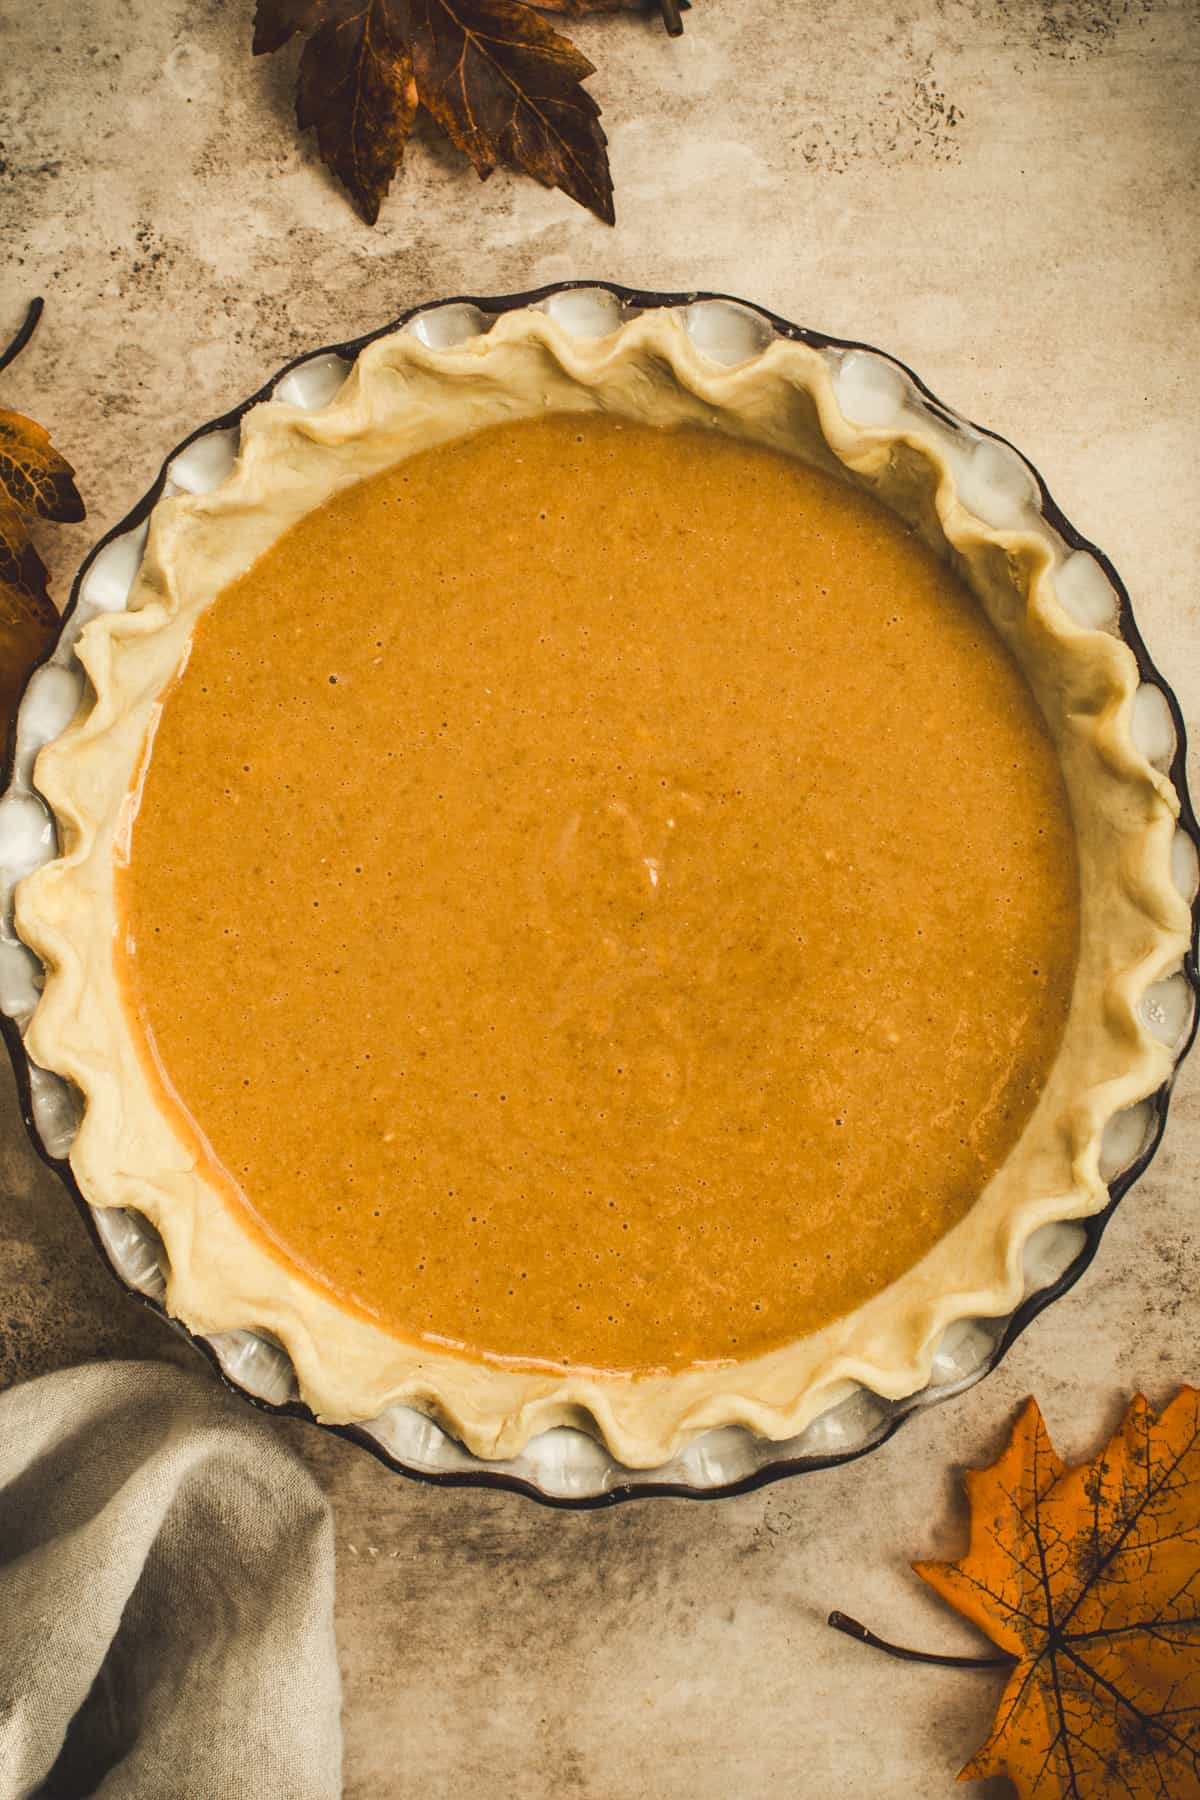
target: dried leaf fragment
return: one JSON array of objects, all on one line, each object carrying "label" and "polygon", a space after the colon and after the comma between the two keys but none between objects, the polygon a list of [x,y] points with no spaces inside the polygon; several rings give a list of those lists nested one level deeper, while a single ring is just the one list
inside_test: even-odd
[{"label": "dried leaf fragment", "polygon": [[257,0],[252,51],[256,55],[278,51],[296,34],[307,35],[298,72],[295,111],[300,130],[315,129],[321,158],[347,189],[366,222],[372,225],[402,158],[416,116],[417,100],[408,41],[406,0]]},{"label": "dried leaf fragment", "polygon": [[46,587],[46,569],[31,540],[24,514],[8,497],[6,487],[0,478],[0,756],[10,720],[31,668],[48,651],[59,618]]},{"label": "dried leaf fragment", "polygon": [[971,1547],[959,1562],[914,1564],[917,1573],[1015,1659],[989,1740],[961,1773],[964,1780],[1007,1773],[1023,1800],[1176,1800],[1200,1793],[1200,1392],[1185,1387],[1157,1419],[1142,1396],[1135,1398],[1115,1438],[1093,1462],[1068,1469],[1055,1453],[1036,1402],[1029,1400],[998,1463],[965,1476],[971,1515]]},{"label": "dried leaf fragment", "polygon": [[271,53],[283,47],[294,35],[314,31],[332,14],[342,15],[351,10],[351,5],[338,4],[338,0],[257,0],[254,22],[252,53],[256,55]]},{"label": "dried leaf fragment", "polygon": [[[46,568],[32,540],[28,522],[31,515],[58,522],[79,522],[84,516],[84,507],[74,483],[74,472],[41,426],[21,414],[0,410],[0,744],[30,670],[48,649],[57,628],[58,614],[48,594]],[[6,367],[28,340],[41,312],[41,301],[35,301],[12,346],[0,356],[0,367]]]},{"label": "dried leaf fragment", "polygon": [[410,0],[413,25],[413,57],[420,100],[484,179],[502,162],[526,171],[545,186],[559,188],[610,224],[614,222],[613,193],[598,105],[580,84],[595,71],[593,65],[568,41],[517,0]]},{"label": "dried leaf fragment", "polygon": [[[613,14],[623,12],[645,14],[657,8],[661,0],[528,0],[539,11],[569,18],[581,18],[591,15]],[[687,11],[691,0],[680,0],[681,6]]]},{"label": "dried leaf fragment", "polygon": [[647,0],[528,0],[537,11],[575,19],[597,14],[610,14],[620,12],[644,12],[647,8]]},{"label": "dried leaf fragment", "polygon": [[7,730],[31,669],[45,655],[54,639],[58,624],[58,613],[47,593],[37,594],[0,578],[0,744]]},{"label": "dried leaf fragment", "polygon": [[45,588],[47,570],[32,542],[26,518],[0,484],[0,581],[31,595],[39,593]]},{"label": "dried leaf fragment", "polygon": [[57,522],[79,522],[84,516],[83,504],[74,484],[72,468],[54,448],[47,432],[33,421],[19,414],[0,410],[0,488],[17,508]]},{"label": "dried leaf fragment", "polygon": [[410,136],[417,111],[417,97],[411,58],[396,0],[373,0],[326,19],[306,42],[300,63],[295,112],[300,129],[315,128],[322,159],[351,193],[365,221],[374,223]]}]

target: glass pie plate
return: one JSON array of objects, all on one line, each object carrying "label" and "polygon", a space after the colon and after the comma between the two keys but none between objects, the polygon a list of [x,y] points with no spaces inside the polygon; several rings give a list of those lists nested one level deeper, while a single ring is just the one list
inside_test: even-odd
[{"label": "glass pie plate", "polygon": [[[1172,780],[1181,804],[1172,857],[1176,882],[1192,909],[1192,942],[1181,967],[1146,991],[1144,1023],[1172,1052],[1172,1076],[1156,1093],[1113,1118],[1104,1136],[1101,1165],[1110,1196],[1106,1209],[1086,1219],[1041,1227],[1026,1244],[1024,1297],[1009,1316],[960,1321],[944,1333],[926,1387],[897,1401],[853,1385],[794,1439],[769,1442],[738,1426],[707,1431],[661,1468],[632,1469],[618,1463],[604,1445],[582,1431],[561,1426],[533,1438],[520,1456],[502,1463],[478,1459],[423,1413],[398,1405],[366,1424],[324,1427],[360,1444],[400,1473],[435,1484],[512,1489],[550,1505],[587,1508],[650,1495],[710,1498],[854,1459],[886,1441],[913,1412],[958,1394],[986,1374],[1043,1308],[1077,1281],[1095,1254],[1112,1211],[1153,1157],[1164,1129],[1173,1079],[1196,1026],[1200,837],[1186,786],[1184,729],[1178,703],[1146,653],[1126,590],[1107,559],[1065,519],[1036,470],[1010,444],[945,407],[903,363],[869,346],[803,328],[746,302],[708,293],[658,294],[591,281],[496,298],[457,298],[414,308],[372,333],[297,357],[240,406],[200,427],[170,453],[152,487],[90,553],[78,573],[55,646],[27,683],[0,784],[0,1028],[10,1051],[31,1143],[64,1183],[119,1282],[166,1317],[163,1245],[149,1222],[132,1210],[89,1207],[73,1179],[68,1157],[79,1115],[77,1097],[63,1081],[33,1064],[23,1034],[38,1000],[42,967],[13,930],[13,887],[56,853],[55,823],[32,782],[36,752],[70,723],[84,680],[72,648],[83,625],[98,613],[124,609],[140,562],[151,509],[163,494],[210,492],[236,461],[242,415],[271,396],[311,410],[330,401],[364,346],[383,334],[406,329],[435,351],[488,331],[498,315],[527,307],[547,312],[567,334],[598,338],[646,309],[673,309],[702,355],[729,367],[757,354],[777,336],[804,342],[827,361],[842,412],[857,425],[895,427],[908,419],[939,440],[969,509],[996,528],[1034,524],[1054,543],[1057,596],[1081,625],[1118,634],[1134,654],[1141,675],[1132,728],[1140,750]],[[228,1384],[267,1410],[308,1418],[287,1354],[265,1335],[247,1330],[191,1338]]]}]

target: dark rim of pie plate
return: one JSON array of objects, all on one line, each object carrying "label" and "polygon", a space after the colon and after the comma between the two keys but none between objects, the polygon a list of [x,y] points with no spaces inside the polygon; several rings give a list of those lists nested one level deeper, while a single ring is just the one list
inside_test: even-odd
[{"label": "dark rim of pie plate", "polygon": [[[965,428],[1014,450],[1037,483],[1042,516],[1072,550],[1084,551],[1098,562],[1118,598],[1120,636],[1134,654],[1142,681],[1155,685],[1166,699],[1175,733],[1175,751],[1167,772],[1180,801],[1178,825],[1200,854],[1200,832],[1186,783],[1186,729],[1177,697],[1157,669],[1144,644],[1125,585],[1104,553],[1072,525],[1053,499],[1039,471],[1008,440],[947,407],[899,358],[874,346],[802,327],[739,297],[706,291],[666,293],[628,288],[607,281],[579,279],[498,297],[458,296],[414,306],[378,329],[295,356],[244,402],[195,429],[169,452],[148,492],[92,548],[75,577],[63,621],[75,610],[83,577],[107,543],[143,524],[162,492],[170,463],[197,438],[238,426],[248,411],[269,398],[283,376],[319,356],[333,354],[351,362],[373,341],[399,329],[420,314],[453,305],[471,306],[492,320],[570,290],[604,291],[629,308],[648,311],[719,300],[737,306],[765,321],[780,336],[820,350],[868,351],[903,371],[938,420],[953,432]],[[787,1477],[846,1464],[879,1449],[923,1403],[919,1392],[902,1404],[876,1439],[853,1450],[833,1454],[779,1458],[728,1484],[702,1489],[667,1480],[617,1484],[602,1493],[583,1497],[552,1496],[522,1477],[488,1470],[436,1471],[414,1468],[393,1456],[358,1425],[322,1424],[322,1428],[363,1447],[388,1468],[417,1481],[441,1487],[472,1487],[515,1492],[548,1507],[573,1510],[603,1509],[627,1500],[660,1497],[712,1500],[747,1492]],[[1147,1101],[1153,1119],[1142,1152],[1109,1186],[1110,1201],[1102,1211],[1077,1222],[1084,1230],[1084,1244],[1068,1268],[1050,1285],[1024,1299],[1012,1313],[996,1346],[968,1385],[987,1376],[1041,1311],[1074,1286],[1091,1263],[1117,1205],[1150,1164],[1161,1141],[1177,1072],[1195,1037],[1200,1009],[1200,893],[1192,901],[1192,937],[1182,968],[1192,996],[1191,1019],[1168,1079]],[[320,1423],[303,1402],[271,1403],[249,1393],[226,1375],[213,1348],[168,1314],[162,1303],[129,1287],[111,1262],[67,1159],[50,1156],[40,1138],[33,1117],[28,1059],[17,1023],[0,1013],[0,1027],[12,1061],[25,1125],[36,1154],[55,1172],[75,1202],[96,1247],[119,1286],[182,1334],[207,1359],[225,1386],[264,1412]],[[15,710],[0,774],[0,790],[7,788],[13,770]]]}]

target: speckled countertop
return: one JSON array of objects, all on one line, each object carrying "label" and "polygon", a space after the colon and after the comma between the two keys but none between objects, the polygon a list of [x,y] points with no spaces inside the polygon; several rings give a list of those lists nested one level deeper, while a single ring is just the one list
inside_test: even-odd
[{"label": "speckled countertop", "polygon": [[[612,142],[619,226],[612,233],[557,196],[500,173],[484,188],[433,139],[421,136],[374,232],[360,223],[291,127],[288,55],[252,62],[248,0],[50,0],[0,9],[0,339],[39,291],[48,308],[35,342],[5,378],[5,402],[36,413],[76,465],[90,521],[46,536],[61,597],[82,550],[144,490],[167,447],[305,347],[362,331],[423,298],[598,274],[634,285],[738,291],[798,320],[891,348],[960,409],[1015,440],[1041,468],[1070,518],[1105,547],[1127,579],[1149,644],[1194,725],[1200,718],[1200,495],[1196,459],[1200,249],[1200,12],[1184,0],[697,0],[679,43],[629,17],[578,25]],[[1063,1453],[1090,1456],[1136,1386],[1158,1403],[1200,1372],[1197,1356],[1200,1061],[1190,1066],[1154,1169],[1123,1205],[1087,1278],[1034,1326],[993,1376],[857,1465],[714,1505],[653,1501],[594,1515],[554,1515],[515,1497],[424,1490],[392,1477],[355,1449],[299,1425],[280,1425],[326,1486],[336,1509],[350,1800],[447,1799],[482,1790],[500,1800],[828,1800],[936,1800],[984,1733],[1000,1678],[890,1663],[825,1630],[831,1605],[924,1647],[970,1648],[970,1634],[906,1572],[909,1558],[956,1554],[965,1537],[957,1471],[996,1455],[1021,1397],[1036,1389]],[[170,1331],[113,1287],[65,1196],[25,1146],[7,1073],[0,1080],[0,1383],[100,1354],[193,1358]],[[970,1790],[1000,1800],[1003,1782]]]}]

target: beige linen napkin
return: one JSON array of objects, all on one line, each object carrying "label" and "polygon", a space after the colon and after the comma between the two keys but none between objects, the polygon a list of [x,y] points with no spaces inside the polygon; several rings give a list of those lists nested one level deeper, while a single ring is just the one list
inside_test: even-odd
[{"label": "beige linen napkin", "polygon": [[334,1564],[330,1512],[316,1484],[270,1424],[224,1393],[212,1378],[157,1364],[111,1363],[52,1374],[0,1395],[0,1800],[96,1795],[106,1800],[330,1800],[341,1793],[340,1693],[333,1628]]}]

